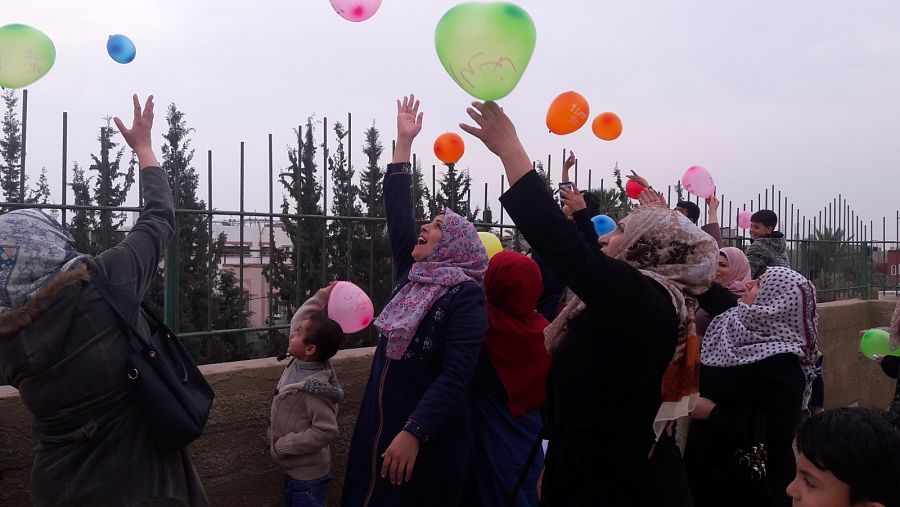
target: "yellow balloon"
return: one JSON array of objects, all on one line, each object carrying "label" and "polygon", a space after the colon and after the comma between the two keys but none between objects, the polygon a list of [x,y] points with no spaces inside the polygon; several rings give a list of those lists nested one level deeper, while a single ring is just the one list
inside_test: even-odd
[{"label": "yellow balloon", "polygon": [[487,232],[479,232],[478,234],[487,252],[488,260],[498,253],[502,252],[504,250],[500,239],[494,234]]}]

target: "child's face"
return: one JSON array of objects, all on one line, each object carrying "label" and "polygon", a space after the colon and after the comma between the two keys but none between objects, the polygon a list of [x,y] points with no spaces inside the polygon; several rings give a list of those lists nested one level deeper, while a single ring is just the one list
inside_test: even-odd
[{"label": "child's face", "polygon": [[750,230],[750,234],[751,238],[755,240],[768,235],[774,232],[775,227],[768,227],[759,222],[751,222]]},{"label": "child's face", "polygon": [[306,331],[309,320],[301,321],[300,328],[291,334],[288,349],[289,355],[301,361],[306,361],[315,357],[316,353],[316,346],[311,344],[306,344]]},{"label": "child's face", "polygon": [[792,498],[794,507],[851,507],[849,485],[839,480],[829,471],[821,470],[808,460],[802,454],[798,454],[796,464],[796,476],[786,489],[787,494]]}]

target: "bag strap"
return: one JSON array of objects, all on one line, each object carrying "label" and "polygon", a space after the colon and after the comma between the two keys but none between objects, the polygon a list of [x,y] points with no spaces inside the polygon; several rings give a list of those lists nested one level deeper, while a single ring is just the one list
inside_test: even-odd
[{"label": "bag strap", "polygon": [[[143,348],[149,348],[150,344],[141,336],[130,322],[124,316],[114,301],[115,301],[109,290],[102,275],[93,260],[89,260],[87,263],[91,275],[91,282],[111,308],[125,334],[135,337]],[[160,324],[159,319],[145,308],[144,302],[141,302],[141,308],[158,324]]]}]

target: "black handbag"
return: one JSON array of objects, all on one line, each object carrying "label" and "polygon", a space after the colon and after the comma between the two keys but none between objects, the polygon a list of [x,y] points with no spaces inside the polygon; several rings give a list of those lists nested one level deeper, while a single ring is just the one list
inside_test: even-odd
[{"label": "black handbag", "polygon": [[140,308],[146,318],[151,331],[151,340],[144,339],[131,323],[122,315],[97,269],[91,266],[93,284],[112,309],[125,335],[133,337],[138,345],[134,353],[127,358],[127,376],[133,383],[145,415],[145,421],[155,441],[161,446],[167,448],[182,448],[199,437],[208,419],[214,397],[214,392],[176,335],[141,301]]}]

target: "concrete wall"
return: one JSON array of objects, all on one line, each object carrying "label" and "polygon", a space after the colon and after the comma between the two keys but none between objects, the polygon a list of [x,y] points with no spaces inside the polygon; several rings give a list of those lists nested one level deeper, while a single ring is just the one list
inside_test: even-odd
[{"label": "concrete wall", "polygon": [[[283,367],[271,358],[247,361],[203,366],[203,370],[217,394],[209,422],[202,437],[190,446],[190,452],[203,481],[213,506],[280,506],[281,473],[270,459],[265,435],[272,394]],[[858,345],[861,330],[889,324],[893,303],[852,300],[819,305],[820,347],[825,355],[826,405],[830,407],[854,405],[886,408],[893,394],[893,381],[882,374],[876,364],[860,356]],[[13,388],[0,387],[0,503],[4,507],[29,506],[28,480],[34,442],[31,434],[30,417]],[[368,375],[373,348],[340,351],[333,361],[346,396],[339,413],[341,437],[332,448],[333,457],[329,504],[338,504],[344,474],[346,454],[356,415]]]}]

